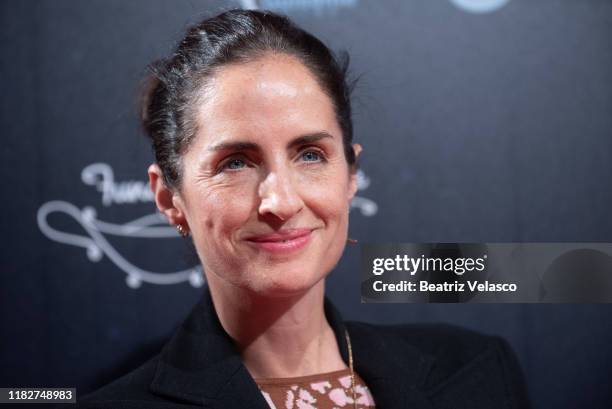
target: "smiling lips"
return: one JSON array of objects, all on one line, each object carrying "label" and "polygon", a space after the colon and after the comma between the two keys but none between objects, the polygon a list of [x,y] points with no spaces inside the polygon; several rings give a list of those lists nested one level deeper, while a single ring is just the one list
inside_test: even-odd
[{"label": "smiling lips", "polygon": [[312,229],[307,229],[300,228],[294,229],[281,230],[273,233],[253,236],[247,238],[246,240],[261,249],[273,253],[287,253],[301,249],[310,241]]}]

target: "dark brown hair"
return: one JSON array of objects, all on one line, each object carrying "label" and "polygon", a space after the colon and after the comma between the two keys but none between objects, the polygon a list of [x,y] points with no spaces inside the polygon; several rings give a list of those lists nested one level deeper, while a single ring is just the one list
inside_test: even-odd
[{"label": "dark brown hair", "polygon": [[284,53],[298,58],[313,74],[320,86],[332,101],[342,133],[346,160],[351,166],[355,164],[355,154],[352,147],[353,130],[352,126],[350,96],[354,83],[347,80],[349,58],[346,52],[338,58],[317,38],[298,27],[286,17],[271,12],[236,9],[204,20],[190,28],[171,56],[157,61],[149,66],[150,74],[144,88],[141,110],[141,121],[146,132],[151,139],[156,161],[163,173],[166,186],[180,189],[181,177],[181,157],[187,150],[196,132],[193,111],[198,97],[216,70],[225,65],[250,61],[270,52]]}]

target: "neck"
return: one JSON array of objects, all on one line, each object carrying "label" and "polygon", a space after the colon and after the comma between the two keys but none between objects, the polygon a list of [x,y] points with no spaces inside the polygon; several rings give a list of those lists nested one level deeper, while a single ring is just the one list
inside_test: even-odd
[{"label": "neck", "polygon": [[216,312],[223,327],[237,345],[241,353],[243,362],[254,379],[296,377],[339,370],[347,367],[341,357],[335,336],[325,316],[324,309],[324,279],[304,293],[283,297],[266,297],[232,285],[209,274],[208,282]]}]

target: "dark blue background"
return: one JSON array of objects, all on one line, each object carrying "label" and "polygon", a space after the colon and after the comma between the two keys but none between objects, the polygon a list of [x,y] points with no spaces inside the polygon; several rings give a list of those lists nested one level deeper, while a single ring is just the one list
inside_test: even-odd
[{"label": "dark blue background", "polygon": [[[471,13],[446,0],[276,1],[266,3],[288,14],[335,49],[347,49],[353,58],[352,73],[362,76],[354,98],[356,140],[364,146],[361,166],[370,183],[357,194],[378,204],[378,213],[367,217],[356,207],[351,214],[350,236],[370,242],[509,242],[513,241],[612,242],[612,4],[609,0],[510,0],[504,7],[489,13]],[[0,344],[0,386],[76,386],[81,395],[130,370],[155,352],[196,301],[200,290],[186,283],[167,285],[144,283],[136,290],[126,285],[126,275],[105,255],[98,263],[88,260],[85,249],[50,240],[40,229],[36,219],[41,205],[55,199],[70,202],[78,208],[93,207],[99,220],[120,225],[155,211],[152,202],[103,205],[100,192],[81,181],[81,170],[91,163],[109,163],[117,181],[144,181],[152,156],[136,120],[137,87],[146,64],[167,54],[189,22],[240,3],[236,1],[5,1],[1,2],[2,145],[0,161],[2,176],[0,316],[3,328]],[[328,280],[328,294],[346,317],[382,323],[428,321],[450,322],[507,337],[521,358],[535,408],[610,408],[612,403],[609,378],[612,373],[612,311],[609,305],[362,305],[359,301],[359,249],[352,247]],[[171,271],[191,266],[197,261],[189,246],[178,238],[149,240],[113,237],[113,246],[141,268]],[[82,226],[66,215],[55,214],[47,221],[59,230],[85,236]]]}]

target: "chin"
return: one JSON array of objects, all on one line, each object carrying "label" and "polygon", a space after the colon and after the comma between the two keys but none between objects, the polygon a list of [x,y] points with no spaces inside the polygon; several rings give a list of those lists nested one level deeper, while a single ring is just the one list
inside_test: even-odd
[{"label": "chin", "polygon": [[318,284],[324,279],[325,275],[304,274],[303,269],[299,272],[291,273],[284,272],[273,273],[258,283],[251,282],[251,289],[259,295],[270,297],[289,297],[304,294],[310,290]]}]

